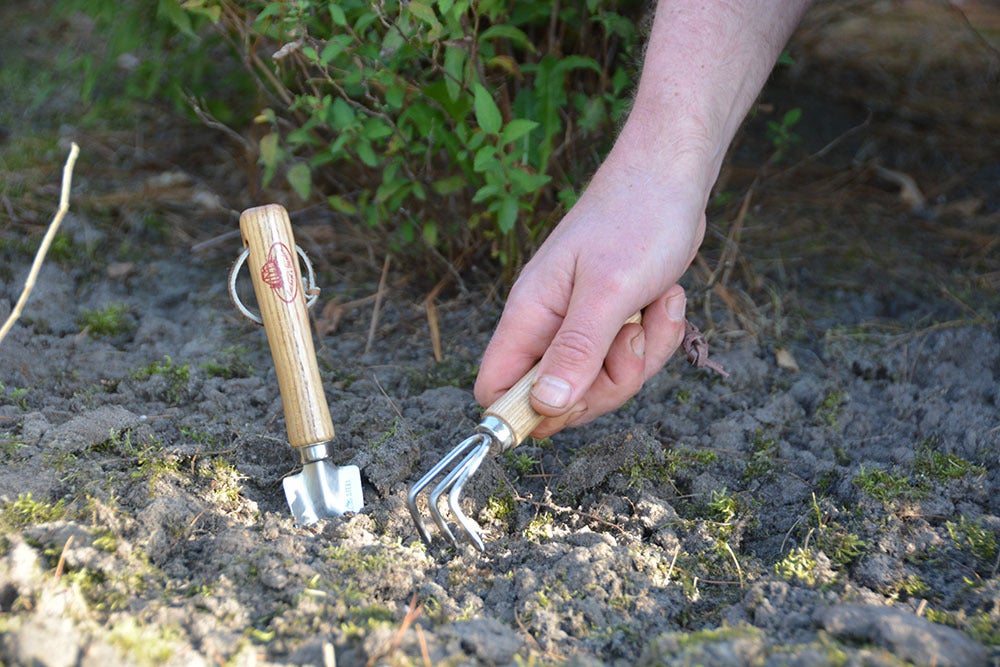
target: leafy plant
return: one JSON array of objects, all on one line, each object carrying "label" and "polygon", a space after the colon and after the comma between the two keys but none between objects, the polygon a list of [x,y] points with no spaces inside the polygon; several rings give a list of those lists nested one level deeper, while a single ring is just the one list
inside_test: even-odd
[{"label": "leafy plant", "polygon": [[774,150],[772,161],[779,162],[785,158],[792,147],[801,141],[801,137],[794,133],[793,128],[800,122],[802,115],[802,109],[797,107],[789,110],[782,117],[780,121],[768,121],[766,125],[767,136]]},{"label": "leafy plant", "polygon": [[[324,200],[332,209],[380,232],[399,250],[412,252],[430,244],[451,260],[485,250],[512,270],[560,211],[576,199],[576,185],[600,155],[628,107],[638,35],[635,27],[642,3],[609,0],[580,0],[556,4],[540,0],[417,0],[371,3],[364,0],[320,1],[159,0],[155,10],[148,3],[66,0],[67,5],[91,13],[109,34],[109,57],[140,52],[139,36],[151,45],[133,74],[143,94],[160,87],[177,102],[205,96],[205,108],[223,107],[230,85],[211,91],[203,84],[212,62],[219,63],[218,35],[237,52],[228,64],[245,63],[264,103],[255,112],[259,161],[265,185],[282,176],[302,200]],[[239,87],[241,78],[216,77]]]}]

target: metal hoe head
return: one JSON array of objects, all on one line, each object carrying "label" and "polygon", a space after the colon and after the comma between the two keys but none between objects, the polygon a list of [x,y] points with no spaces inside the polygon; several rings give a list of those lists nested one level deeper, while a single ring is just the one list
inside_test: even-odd
[{"label": "metal hoe head", "polygon": [[[408,495],[407,504],[420,535],[426,544],[431,545],[431,537],[417,507],[417,499],[422,491],[443,475],[443,479],[430,492],[428,502],[431,515],[435,523],[451,544],[458,547],[458,541],[448,526],[439,504],[442,495],[448,493],[448,504],[459,526],[476,548],[483,552],[485,547],[477,526],[462,511],[460,505],[462,491],[470,476],[475,473],[490,451],[492,443],[490,436],[484,433],[478,433],[463,441],[438,463],[411,488]],[[458,465],[449,470],[450,466],[460,457],[464,457]]]},{"label": "metal hoe head", "polygon": [[[443,478],[432,489],[428,498],[428,504],[432,519],[451,544],[457,547],[458,541],[448,524],[440,507],[441,496],[448,494],[448,505],[460,528],[478,550],[485,551],[485,546],[477,525],[460,509],[461,495],[467,481],[478,469],[487,456],[505,451],[516,445],[517,441],[515,434],[505,421],[493,415],[487,415],[477,428],[475,434],[464,440],[442,459],[409,490],[407,504],[420,536],[427,545],[431,546],[431,536],[418,508],[417,501],[421,493],[439,478]],[[459,463],[452,467],[460,459]]]},{"label": "metal hoe head", "polygon": [[364,506],[362,485],[359,466],[354,465],[336,466],[327,458],[304,462],[301,472],[284,478],[282,483],[288,505],[296,521],[302,525],[311,525],[322,519],[340,516],[346,513],[360,511]]}]

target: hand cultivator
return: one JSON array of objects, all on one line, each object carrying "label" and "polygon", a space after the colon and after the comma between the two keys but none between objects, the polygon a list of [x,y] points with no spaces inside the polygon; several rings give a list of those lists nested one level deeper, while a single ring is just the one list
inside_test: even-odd
[{"label": "hand cultivator", "polygon": [[[234,303],[244,316],[264,326],[276,369],[290,445],[299,452],[303,468],[301,473],[288,476],[282,481],[286,499],[295,518],[300,524],[309,525],[322,518],[360,511],[364,504],[359,467],[353,465],[336,467],[329,459],[334,430],[323,390],[309,326],[307,309],[317,299],[318,291],[314,285],[312,268],[304,254],[295,244],[288,214],[282,206],[270,205],[245,210],[239,219],[245,249],[230,272],[229,291]],[[244,263],[248,264],[260,311],[259,317],[247,309],[237,297],[235,286],[238,273]],[[308,271],[308,282],[304,283],[299,266],[301,256]]]},{"label": "hand cultivator", "polygon": [[[431,490],[428,500],[429,511],[434,522],[451,543],[457,547],[458,541],[448,525],[439,505],[442,494],[448,494],[448,505],[462,531],[481,552],[485,547],[476,524],[462,512],[460,505],[462,491],[467,481],[478,469],[487,456],[497,456],[517,446],[545,419],[530,406],[530,392],[536,378],[537,364],[504,395],[485,410],[484,417],[471,436],[460,443],[411,488],[408,495],[407,505],[421,537],[427,545],[431,545],[431,536],[419,511],[417,501],[421,493],[443,474],[443,479]],[[641,323],[641,314],[635,313],[626,323]],[[460,458],[458,465],[448,470]]]}]

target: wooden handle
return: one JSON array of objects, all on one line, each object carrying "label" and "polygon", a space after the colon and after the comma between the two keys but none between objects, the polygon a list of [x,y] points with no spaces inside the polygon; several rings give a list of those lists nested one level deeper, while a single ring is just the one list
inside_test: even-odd
[{"label": "wooden handle", "polygon": [[[544,420],[544,416],[540,415],[531,407],[530,392],[537,376],[538,364],[536,364],[516,383],[502,396],[485,410],[485,415],[497,417],[507,424],[515,435],[515,442],[511,447],[519,445]],[[625,324],[641,324],[642,320],[641,312],[637,312],[626,320]]]},{"label": "wooden handle", "polygon": [[248,266],[276,370],[290,444],[297,448],[329,441],[334,437],[334,430],[320,376],[311,334],[301,273],[289,216],[283,207],[273,204],[245,210],[239,219],[244,246],[249,248]]}]

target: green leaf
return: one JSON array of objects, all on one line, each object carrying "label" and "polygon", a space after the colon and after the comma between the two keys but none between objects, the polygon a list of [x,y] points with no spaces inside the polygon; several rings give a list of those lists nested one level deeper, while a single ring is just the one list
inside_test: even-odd
[{"label": "green leaf", "polygon": [[433,32],[437,33],[441,31],[441,25],[432,7],[421,0],[411,0],[405,5],[412,15],[431,28]]},{"label": "green leaf", "polygon": [[536,49],[534,45],[525,33],[515,26],[506,24],[500,24],[489,27],[480,34],[478,40],[481,44],[491,39],[498,38],[507,39],[531,53],[535,53]]},{"label": "green leaf", "polygon": [[426,222],[423,226],[423,236],[428,243],[433,246],[437,244],[438,238],[438,232],[436,224],[433,222]]},{"label": "green leaf", "polygon": [[441,196],[445,196],[459,192],[463,190],[467,184],[467,179],[460,175],[456,175],[446,178],[437,180],[432,185],[435,192]]},{"label": "green leaf", "polygon": [[277,162],[278,154],[278,142],[279,138],[277,134],[273,133],[269,133],[261,138],[259,142],[259,150],[260,162],[268,169],[273,169]]},{"label": "green leaf", "polygon": [[551,175],[532,173],[519,169],[511,169],[508,173],[508,177],[520,194],[528,194],[536,191],[551,181]]},{"label": "green leaf", "polygon": [[350,37],[345,35],[338,35],[327,42],[320,54],[320,62],[325,65],[337,59],[346,49],[350,42]]},{"label": "green leaf", "polygon": [[330,2],[328,5],[328,10],[334,24],[340,27],[344,27],[347,26],[347,20],[346,15],[341,7],[335,2]]},{"label": "green leaf", "polygon": [[356,145],[356,150],[361,161],[368,167],[375,167],[379,161],[369,141],[361,141]]},{"label": "green leaf", "polygon": [[802,116],[802,108],[795,107],[784,114],[781,125],[787,128],[790,128],[796,125],[800,120]]},{"label": "green leaf", "polygon": [[327,200],[329,205],[336,211],[349,215],[354,215],[357,211],[357,207],[350,201],[339,195],[334,195],[327,198]]},{"label": "green leaf", "polygon": [[504,235],[509,234],[513,229],[517,219],[518,209],[518,203],[516,197],[506,197],[501,202],[497,218],[498,229]]},{"label": "green leaf", "polygon": [[445,72],[444,81],[449,98],[453,101],[457,100],[463,88],[464,78],[464,70],[467,58],[467,53],[465,49],[457,46],[449,46],[445,48],[443,68]]},{"label": "green leaf", "polygon": [[503,190],[500,186],[488,184],[481,187],[475,194],[472,200],[473,203],[482,203],[492,199],[503,192]]},{"label": "green leaf", "polygon": [[347,102],[342,98],[338,97],[331,105],[331,117],[329,121],[335,129],[343,130],[348,128],[353,124],[355,117],[355,112]]},{"label": "green leaf", "polygon": [[180,32],[190,37],[195,37],[190,17],[184,10],[177,0],[159,0],[157,7],[157,15],[165,19]]},{"label": "green leaf", "polygon": [[505,145],[513,142],[523,137],[539,126],[538,122],[526,119],[514,119],[505,125],[501,134],[500,141],[501,145]]},{"label": "green leaf", "polygon": [[476,152],[473,163],[473,169],[477,172],[482,172],[498,166],[496,148],[491,145],[485,145]]},{"label": "green leaf", "polygon": [[394,109],[399,110],[403,108],[405,97],[405,89],[401,86],[392,86],[386,89],[385,98],[387,104]]},{"label": "green leaf", "polygon": [[221,17],[222,6],[215,5],[207,7],[205,5],[205,0],[187,0],[181,5],[185,10],[196,16],[201,16],[207,18],[213,23],[217,23]]},{"label": "green leaf", "polygon": [[393,133],[392,127],[381,118],[372,117],[365,124],[363,132],[364,136],[370,140],[375,141],[385,138]]},{"label": "green leaf", "polygon": [[499,109],[489,92],[478,82],[473,84],[474,94],[474,108],[476,120],[478,124],[483,131],[489,134],[494,135],[498,134],[502,125],[502,117]]},{"label": "green leaf", "polygon": [[311,171],[309,167],[306,163],[300,162],[293,165],[287,172],[286,177],[289,183],[299,197],[303,200],[308,200],[311,189]]}]

